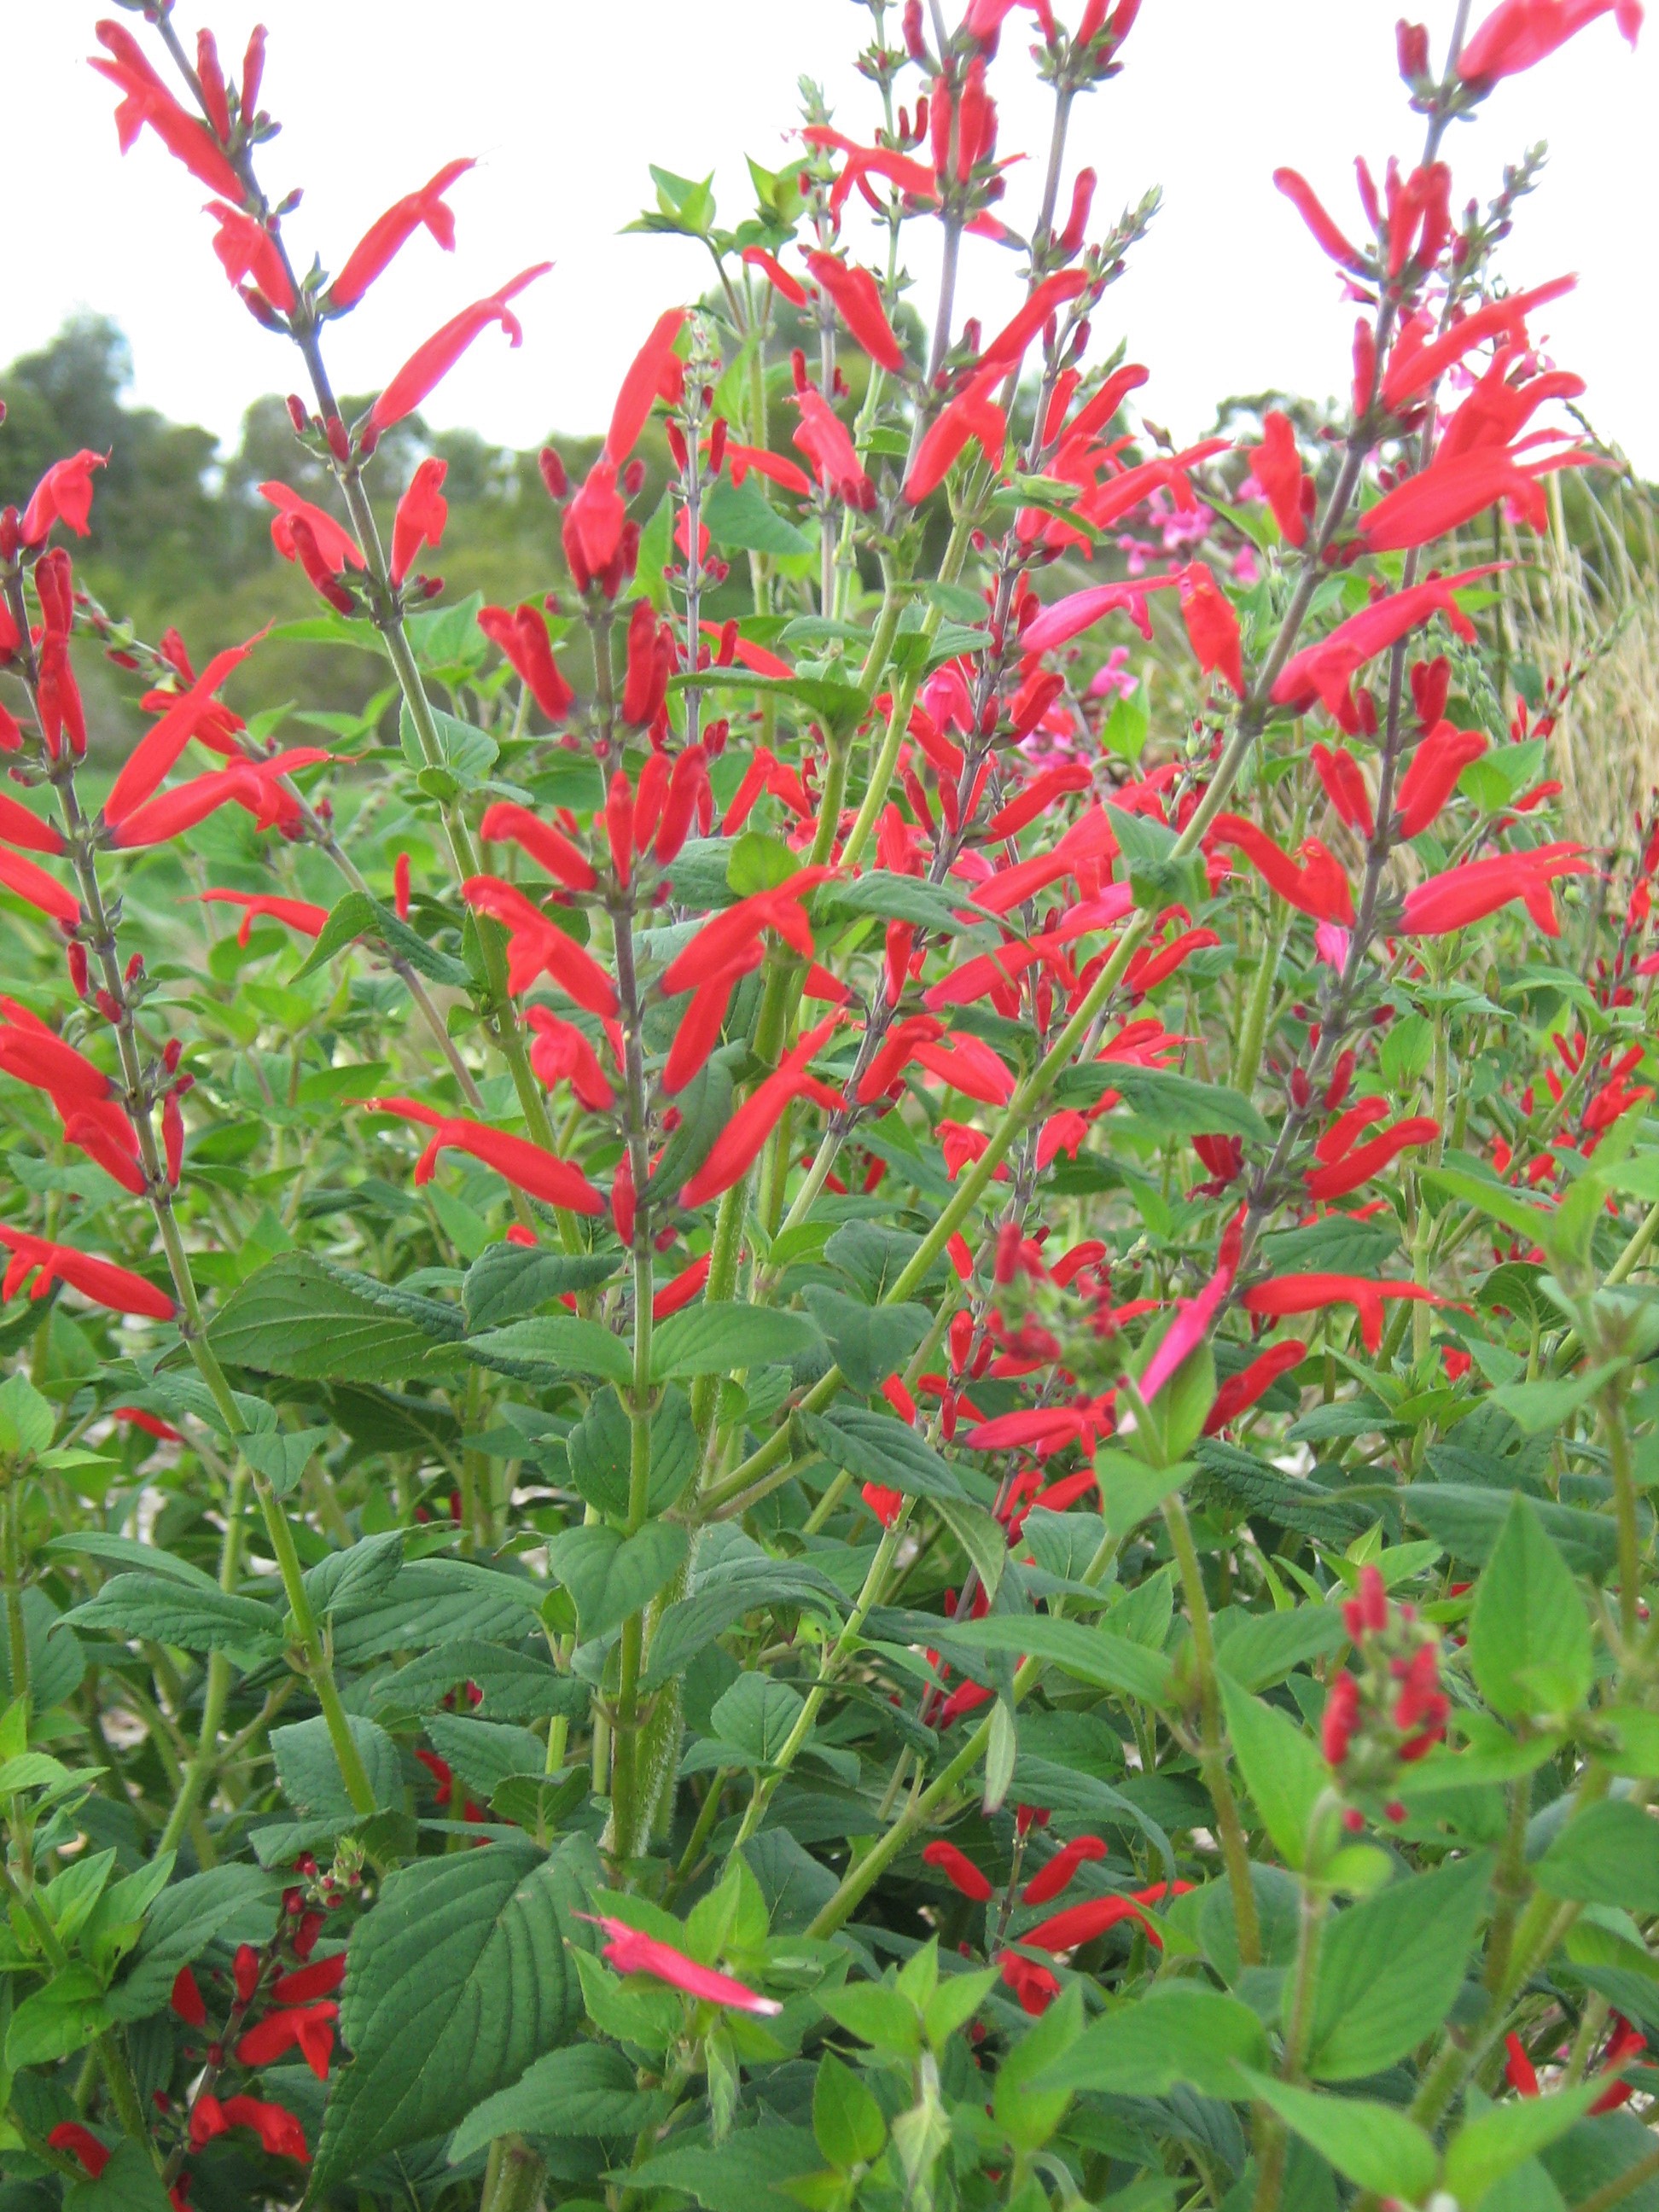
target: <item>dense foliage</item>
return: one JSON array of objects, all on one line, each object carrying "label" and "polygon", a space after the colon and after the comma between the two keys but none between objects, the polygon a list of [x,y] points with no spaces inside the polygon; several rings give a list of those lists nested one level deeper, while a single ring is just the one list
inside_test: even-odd
[{"label": "dense foliage", "polygon": [[[706,2212],[1428,2206],[1509,2212],[1659,2204],[1647,2037],[1659,2032],[1659,1623],[1652,1618],[1659,1145],[1655,1137],[1653,817],[1604,851],[1554,834],[1551,738],[1577,708],[1585,662],[1517,679],[1499,550],[1547,527],[1564,472],[1602,463],[1566,417],[1580,381],[1540,356],[1559,280],[1510,291],[1494,262],[1531,161],[1455,214],[1449,146],[1495,84],[1631,1],[1516,0],[1397,41],[1420,155],[1359,181],[1353,225],[1279,173],[1354,311],[1349,416],[1322,438],[1277,409],[1181,452],[1130,407],[1148,371],[1091,345],[1152,199],[1102,229],[1067,138],[1129,59],[1138,0],[1087,0],[1070,30],[1039,0],[870,9],[872,124],[844,131],[809,100],[799,169],[752,169],[755,211],[725,229],[708,185],[659,171],[644,225],[703,240],[719,289],[652,325],[598,448],[540,456],[562,556],[488,605],[437,583],[448,463],[413,428],[421,402],[541,269],[459,310],[359,411],[335,401],[326,339],[396,253],[453,246],[465,162],[396,202],[337,268],[300,258],[255,39],[234,75],[158,0],[96,26],[124,148],[173,156],[211,196],[212,245],[245,306],[295,351],[290,453],[258,488],[307,613],[218,653],[103,605],[74,559],[121,458],[91,445],[12,466],[0,518],[0,879],[4,902],[0,1799],[6,1823],[1,2208],[704,2206]],[[1055,114],[1046,162],[1011,168],[993,97],[1025,33]],[[234,712],[283,643],[338,656],[342,707]],[[1027,303],[992,336],[969,311],[978,256],[1018,254]],[[904,258],[919,225],[943,241],[938,298],[914,308]],[[112,684],[143,734],[97,728]]]}]

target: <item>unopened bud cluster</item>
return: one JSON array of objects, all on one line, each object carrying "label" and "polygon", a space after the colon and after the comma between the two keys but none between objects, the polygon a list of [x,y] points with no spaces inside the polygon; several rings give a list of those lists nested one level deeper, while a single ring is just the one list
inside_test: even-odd
[{"label": "unopened bud cluster", "polygon": [[[1322,1747],[1342,1788],[1352,1792],[1387,1791],[1395,1782],[1401,1769],[1421,1759],[1444,1735],[1451,1705],[1440,1683],[1440,1638],[1410,1604],[1394,1604],[1375,1565],[1362,1568],[1357,1593],[1343,1607],[1344,1621],[1355,1648],[1352,1667],[1339,1673],[1329,1685],[1322,1730]],[[1346,1817],[1351,1829],[1363,1825],[1363,1815],[1352,1810]],[[1401,1808],[1391,1801],[1386,1808],[1389,1819],[1402,1818]]]}]

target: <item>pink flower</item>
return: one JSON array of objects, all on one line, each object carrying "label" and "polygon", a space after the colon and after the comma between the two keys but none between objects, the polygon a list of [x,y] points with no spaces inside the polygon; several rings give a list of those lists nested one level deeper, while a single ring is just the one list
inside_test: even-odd
[{"label": "pink flower", "polygon": [[1346,968],[1352,940],[1350,932],[1333,921],[1321,921],[1316,924],[1315,940],[1316,957],[1320,962],[1331,967],[1340,974]]},{"label": "pink flower", "polygon": [[610,1916],[581,1914],[575,1916],[602,1928],[608,1939],[602,1954],[607,1963],[621,1974],[647,1973],[697,1999],[757,2014],[774,2015],[782,2011],[781,2003],[754,1992],[732,1978],[697,1964],[672,1945],[650,1936]]}]

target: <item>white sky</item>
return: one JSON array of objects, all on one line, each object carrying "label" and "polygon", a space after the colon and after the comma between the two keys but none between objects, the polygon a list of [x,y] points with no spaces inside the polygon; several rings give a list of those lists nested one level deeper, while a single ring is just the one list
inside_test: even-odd
[{"label": "white sky", "polygon": [[[268,187],[305,186],[305,204],[284,228],[301,263],[317,247],[335,269],[370,218],[455,154],[477,155],[483,166],[455,190],[459,251],[446,257],[422,234],[327,343],[337,389],[375,389],[430,329],[532,260],[552,258],[556,271],[520,301],[526,343],[516,354],[491,331],[427,406],[434,425],[469,425],[514,446],[604,425],[618,375],[661,307],[702,290],[710,264],[689,241],[615,234],[650,198],[647,160],[695,177],[716,167],[721,219],[735,223],[751,206],[741,155],[782,167],[803,72],[820,78],[850,135],[870,135],[876,94],[850,68],[870,19],[847,0],[224,0],[210,12],[228,66],[260,11],[272,34],[262,103],[286,124],[261,163]],[[1322,397],[1343,385],[1351,322],[1328,266],[1269,180],[1278,162],[1304,169],[1345,225],[1356,222],[1352,156],[1413,158],[1422,131],[1393,70],[1395,0],[1146,0],[1119,77],[1080,103],[1070,164],[1098,170],[1095,228],[1156,182],[1165,208],[1098,321],[1151,368],[1146,409],[1181,434],[1202,428],[1220,395],[1275,385]],[[232,436],[247,402],[297,381],[283,343],[257,328],[230,293],[210,250],[204,191],[146,132],[124,161],[115,148],[112,89],[85,67],[97,5],[57,0],[8,23],[5,126],[9,173],[36,180],[9,230],[0,325],[0,362],[46,340],[79,304],[113,314],[131,338],[140,400]],[[1590,419],[1659,477],[1659,416],[1655,410],[1653,54],[1630,55],[1607,16],[1540,69],[1500,87],[1475,125],[1451,137],[1455,202],[1491,191],[1504,161],[1541,137],[1553,153],[1543,189],[1522,207],[1504,264],[1516,286],[1576,269],[1580,290],[1550,311],[1551,352],[1588,379]],[[1047,102],[1027,60],[1030,15],[1011,17],[992,81],[1003,112],[1002,151],[1047,147]],[[964,303],[994,319],[1013,303],[1012,256],[969,240]],[[1441,52],[1451,0],[1418,0]],[[1010,180],[1014,210],[1038,184],[1036,161]],[[868,235],[854,202],[848,225],[854,251]],[[182,0],[177,18],[188,38],[201,18]]]}]

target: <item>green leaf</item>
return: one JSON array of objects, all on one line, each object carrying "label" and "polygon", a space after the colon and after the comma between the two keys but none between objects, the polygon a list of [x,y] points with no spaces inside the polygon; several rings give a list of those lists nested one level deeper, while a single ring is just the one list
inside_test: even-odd
[{"label": "green leaf", "polygon": [[653,1380],[683,1379],[706,1375],[728,1376],[762,1365],[788,1364],[804,1353],[822,1348],[822,1339],[814,1322],[805,1315],[734,1302],[718,1302],[693,1306],[667,1320],[653,1333],[652,1343]]},{"label": "green leaf", "polygon": [[1659,1828],[1647,1812],[1622,1800],[1601,1800],[1575,1813],[1530,1870],[1536,1884],[1552,1895],[1577,1901],[1620,1905],[1632,1913],[1659,1913]]},{"label": "green leaf", "polygon": [[336,2074],[310,2186],[319,2195],[390,2151],[443,2134],[490,2095],[518,2081],[530,2063],[573,2034],[580,2005],[564,1946],[565,1917],[580,1901],[571,1866],[515,1844],[498,1844],[407,1866],[387,1875],[377,1901],[352,1931],[339,2025],[352,2061]]},{"label": "green leaf", "polygon": [[759,1673],[747,1670],[716,1701],[711,1713],[712,1726],[719,1741],[741,1753],[745,1762],[760,1766],[771,1765],[804,1710],[803,1700],[789,1685]]},{"label": "green leaf", "polygon": [[1316,1801],[1330,1783],[1329,1771],[1317,1746],[1282,1711],[1243,1691],[1223,1671],[1220,1682],[1227,1724],[1239,1769],[1271,1840],[1289,1866],[1300,1869],[1306,1856],[1309,1825]]},{"label": "green leaf", "polygon": [[1467,2212],[1472,2212],[1489,2190],[1577,2125],[1603,2091],[1605,2083],[1593,2080],[1563,2087],[1544,2096],[1522,2098],[1498,2104],[1466,2122],[1447,2148],[1442,2182],[1444,2188]]},{"label": "green leaf", "polygon": [[887,2131],[880,2105],[858,2075],[831,2052],[825,2052],[818,2062],[812,2100],[813,2133],[828,2163],[843,2172],[870,2164],[881,2154]]},{"label": "green leaf", "polygon": [[[343,1829],[360,1826],[364,1816],[356,1812],[346,1790],[325,1719],[320,1716],[271,1731],[270,1739],[278,1779],[288,1804],[302,1818],[337,1821]],[[383,1729],[361,1715],[347,1714],[347,1721],[380,1811],[401,1810],[405,1799],[397,1745]]]},{"label": "green leaf", "polygon": [[1207,1084],[1169,1070],[1149,1068],[1116,1061],[1093,1061],[1066,1072],[1055,1090],[1060,1104],[1088,1104],[1109,1091],[1118,1091],[1127,1109],[1154,1125],[1166,1139],[1218,1133],[1239,1134],[1264,1144],[1272,1142],[1272,1132],[1255,1106],[1241,1095],[1221,1085]]},{"label": "green leaf", "polygon": [[1235,2063],[1259,2066],[1267,2063],[1267,2045],[1261,2023],[1249,2008],[1233,1997],[1194,1983],[1178,1981],[1158,1984],[1141,2000],[1120,2004],[1090,2027],[1042,2077],[1042,2086],[1129,2096],[1163,2096],[1181,2084],[1204,2094],[1232,2099],[1241,2094]]},{"label": "green leaf", "polygon": [[63,1617],[67,1623],[100,1631],[120,1640],[143,1638],[186,1650],[237,1651],[257,1656],[270,1656],[281,1648],[283,1621],[274,1608],[260,1601],[220,1591],[189,1587],[163,1575],[131,1573],[116,1575],[91,1598]]},{"label": "green leaf", "polygon": [[944,1522],[957,1540],[979,1576],[988,1601],[994,1602],[1008,1555],[1006,1534],[1002,1524],[986,1509],[964,1499],[939,1497],[932,1501]]},{"label": "green leaf", "polygon": [[458,1310],[381,1284],[296,1251],[281,1255],[257,1271],[234,1292],[209,1325],[209,1342],[227,1364],[307,1380],[380,1382],[420,1373],[433,1346],[458,1339],[465,1333]]},{"label": "green leaf", "polygon": [[1590,1626],[1574,1578],[1528,1498],[1516,1492],[1479,1584],[1468,1631],[1468,1660],[1476,1683],[1492,1710],[1510,1717],[1540,1712],[1570,1714],[1581,1703],[1589,1686],[1594,1664]]},{"label": "green leaf", "polygon": [[504,1781],[514,1777],[541,1774],[544,1768],[544,1746],[528,1728],[481,1720],[470,1715],[439,1712],[428,1715],[424,1730],[438,1755],[447,1762],[474,1796],[488,1802]]},{"label": "green leaf", "polygon": [[1166,1701],[1170,1692],[1170,1666],[1164,1655],[1108,1630],[1042,1615],[993,1614],[976,1621],[953,1621],[949,1631],[951,1639],[973,1649],[1035,1657],[1055,1666],[1070,1677],[1156,1706]]},{"label": "green leaf", "polygon": [[1018,2151],[1040,2149],[1062,2120],[1073,2092],[1054,2080],[1054,2070],[1076,2045],[1082,2030],[1082,1992],[1074,1981],[1006,2053],[998,2069],[993,2095],[993,2117]]},{"label": "green leaf", "polygon": [[817,2002],[833,2021],[878,2051],[906,2057],[913,2056],[920,2047],[920,2023],[915,2008],[898,1990],[883,1983],[860,1982],[817,1992]]},{"label": "green leaf", "polygon": [[[1285,1611],[1239,1616],[1237,1613],[1221,1616],[1218,1623],[1219,1662],[1228,1675],[1243,1687],[1252,1692],[1263,1691],[1314,1658],[1330,1655],[1344,1642],[1346,1634],[1339,1611],[1332,1605],[1303,1603]],[[1228,1622],[1228,1632],[1221,1633],[1221,1620]]]},{"label": "green leaf", "polygon": [[630,1538],[599,1522],[570,1528],[551,1540],[548,1547],[549,1569],[556,1579],[568,1589],[576,1605],[583,1641],[600,1636],[640,1610],[662,1589],[689,1554],[689,1533],[681,1522],[649,1522]]},{"label": "green leaf", "polygon": [[1482,1854],[1404,1880],[1340,1914],[1328,1927],[1320,1957],[1308,2069],[1317,2080],[1339,2081],[1363,2078],[1395,2063],[1442,2025],[1462,1984],[1472,1945],[1486,1909],[1491,1862]]},{"label": "green leaf", "polygon": [[336,1657],[354,1666],[398,1650],[428,1649],[469,1638],[513,1643],[540,1629],[538,1609],[545,1588],[524,1577],[471,1561],[440,1557],[406,1564],[386,1589],[335,1611],[333,1631]]},{"label": "green leaf", "polygon": [[854,878],[826,883],[817,893],[813,910],[817,922],[832,927],[844,920],[866,916],[909,923],[939,936],[957,936],[970,931],[987,918],[975,913],[966,895],[893,871],[876,867]]},{"label": "green leaf", "polygon": [[116,2146],[99,2178],[70,2183],[63,2197],[64,2212],[171,2212],[171,2201],[144,2144],[125,2140]]},{"label": "green leaf", "polygon": [[584,2042],[552,2051],[533,2063],[515,2084],[492,2095],[469,2114],[449,2142],[447,2154],[451,2165],[463,2163],[499,2136],[519,2133],[532,2137],[633,2136],[663,2112],[663,2099],[637,2088],[635,2071],[620,2051],[609,2045]]},{"label": "green leaf", "polygon": [[319,1617],[367,1602],[382,1595],[394,1583],[403,1566],[406,1531],[397,1528],[362,1540],[341,1551],[330,1553],[307,1571],[302,1579],[308,1600]]},{"label": "green leaf", "polygon": [[29,2066],[52,2064],[82,2049],[111,2023],[99,1978],[89,1966],[73,1962],[18,2004],[11,2014],[5,2039],[5,2065],[11,2073]]},{"label": "green leaf", "polygon": [[508,1243],[489,1244],[470,1266],[461,1290],[468,1321],[473,1333],[486,1332],[517,1319],[568,1292],[593,1289],[613,1279],[620,1271],[625,1256],[620,1252],[571,1255],[540,1248],[529,1249]]},{"label": "green leaf", "polygon": [[623,1384],[632,1382],[632,1355],[628,1345],[600,1323],[568,1314],[542,1316],[515,1322],[467,1340],[464,1348],[468,1358],[489,1369],[532,1382],[555,1382],[586,1374]]},{"label": "green leaf", "polygon": [[[452,988],[466,988],[470,977],[464,962],[437,950],[388,907],[366,892],[349,891],[332,908],[307,957],[293,975],[292,982],[298,983],[349,946],[366,937],[380,939],[391,957],[404,963],[428,979]],[[361,1080],[356,1088],[364,1091],[373,1086]]]},{"label": "green leaf", "polygon": [[813,1284],[805,1292],[805,1303],[852,1389],[862,1396],[872,1394],[890,1376],[899,1372],[927,1334],[933,1319],[927,1308],[913,1303],[872,1306],[827,1285]]},{"label": "green leaf", "polygon": [[1626,1362],[1616,1359],[1566,1376],[1502,1385],[1492,1392],[1492,1401],[1506,1412],[1523,1432],[1529,1436],[1559,1433],[1568,1429],[1573,1415],[1594,1397],[1609,1378],[1620,1371]]},{"label": "green leaf", "polygon": [[280,1498],[285,1497],[298,1486],[311,1459],[328,1440],[331,1432],[326,1426],[292,1431],[276,1431],[248,1433],[239,1439],[240,1449],[252,1468],[268,1480],[274,1494]]},{"label": "green leaf", "polygon": [[728,473],[722,475],[704,497],[701,514],[715,545],[722,549],[788,556],[811,552],[813,542],[797,526],[770,505],[751,473],[740,486],[733,484]]},{"label": "green leaf", "polygon": [[[629,1512],[632,1431],[629,1416],[614,1389],[608,1387],[596,1394],[584,1416],[566,1438],[572,1480],[584,1498],[604,1514],[622,1520]],[[684,1394],[670,1387],[652,1413],[647,1511],[653,1516],[662,1514],[676,1501],[696,1472],[701,1449]]]},{"label": "green leaf", "polygon": [[435,771],[419,735],[406,699],[400,710],[399,737],[404,758],[416,770],[446,776],[454,787],[442,796],[474,790],[489,777],[500,750],[495,739],[481,728],[438,708],[429,707],[436,738]]},{"label": "green leaf", "polygon": [[695,2142],[659,2153],[628,2174],[629,2188],[650,2191],[668,2189],[690,2197],[708,2212],[800,2212],[800,2206],[786,2185],[817,2169],[822,2160],[811,2132],[769,2120],[765,2124],[738,2130],[717,2148]]},{"label": "green leaf", "polygon": [[110,1993],[110,2009],[117,2019],[135,2021],[165,2008],[179,1970],[201,1956],[216,1941],[265,1942],[274,1927],[282,1885],[279,1879],[248,1864],[220,1866],[188,1877],[167,1887],[149,1911],[132,1968]]},{"label": "green leaf", "polygon": [[[1429,1532],[1460,1562],[1482,1568],[1495,1548],[1508,1516],[1509,1500],[1506,1492],[1477,1485],[1447,1482],[1417,1482],[1403,1492],[1402,1502],[1408,1516]],[[1548,1499],[1533,1500],[1535,1511],[1572,1571],[1601,1578],[1613,1570],[1617,1558],[1617,1529],[1612,1519]]]},{"label": "green leaf", "polygon": [[1421,1181],[1426,1186],[1460,1200],[1522,1236],[1530,1245],[1541,1243],[1550,1219],[1550,1211],[1528,1203],[1507,1186],[1485,1176],[1444,1166],[1421,1170]]},{"label": "green leaf", "polygon": [[833,1415],[800,1412],[794,1422],[809,1445],[860,1482],[872,1481],[910,1496],[956,1498],[963,1495],[961,1484],[946,1462],[920,1434],[894,1415],[850,1405],[838,1405]]},{"label": "green leaf", "polygon": [[35,1389],[26,1375],[16,1371],[0,1385],[0,1454],[7,1456],[37,1455],[50,1447],[56,1420],[50,1402]]},{"label": "green leaf", "polygon": [[1279,2081],[1257,2072],[1245,2074],[1253,2097],[1270,2108],[1341,2174],[1361,2188],[1417,2201],[1432,2187],[1439,2168],[1439,2155],[1431,2137],[1398,2109],[1368,2100],[1324,2095]]}]

